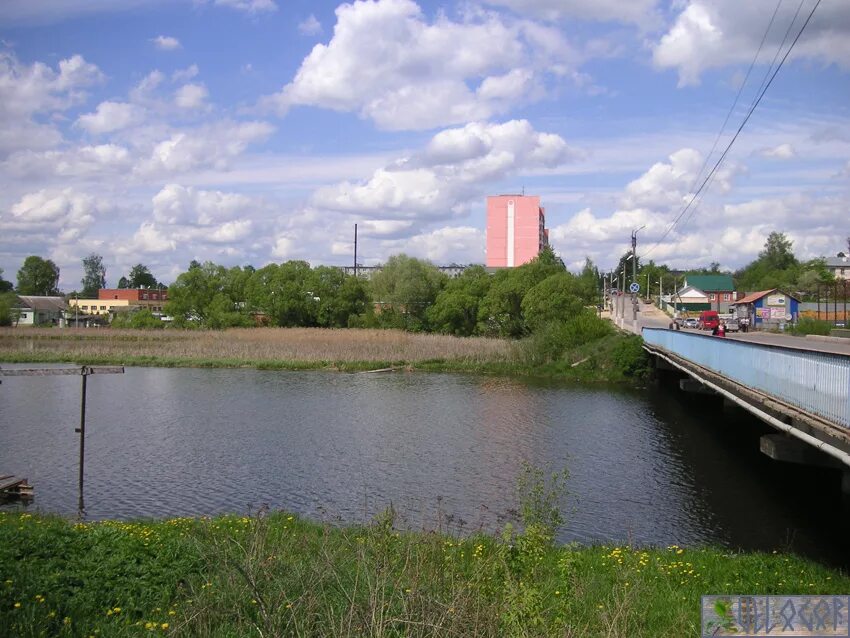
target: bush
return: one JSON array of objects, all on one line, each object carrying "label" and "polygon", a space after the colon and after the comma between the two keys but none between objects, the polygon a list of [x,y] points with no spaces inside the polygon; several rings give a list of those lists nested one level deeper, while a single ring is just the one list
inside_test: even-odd
[{"label": "bush", "polygon": [[791,332],[796,335],[819,335],[828,336],[831,330],[834,326],[829,322],[808,317],[803,317],[791,328]]},{"label": "bush", "polygon": [[616,344],[612,352],[612,359],[616,370],[626,377],[639,377],[643,376],[647,373],[649,365],[649,358],[642,346],[643,342],[642,338],[636,335],[632,335],[625,338]]},{"label": "bush", "polygon": [[147,309],[143,309],[138,311],[117,315],[110,324],[113,328],[153,329],[160,329],[165,326],[161,319],[153,315],[151,311]]},{"label": "bush", "polygon": [[551,321],[540,326],[525,342],[525,352],[528,363],[532,365],[539,365],[560,360],[568,350],[596,341],[607,336],[613,332],[613,328],[609,322],[601,319],[590,311],[585,310],[567,321]]},{"label": "bush", "polygon": [[596,313],[585,309],[582,313],[567,322],[564,328],[564,336],[571,347],[583,345],[602,338],[613,333],[613,328],[610,322],[602,319],[596,315]]}]

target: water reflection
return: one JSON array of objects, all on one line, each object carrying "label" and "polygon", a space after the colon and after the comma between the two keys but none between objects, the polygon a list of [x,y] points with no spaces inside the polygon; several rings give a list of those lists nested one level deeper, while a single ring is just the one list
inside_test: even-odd
[{"label": "water reflection", "polygon": [[[391,504],[412,527],[435,527],[444,513],[465,529],[499,529],[517,507],[513,489],[523,461],[552,469],[569,468],[567,521],[560,541],[690,545],[710,543],[733,547],[771,549],[790,546],[812,555],[845,565],[848,552],[846,509],[841,509],[835,476],[772,462],[758,453],[759,426],[746,415],[724,412],[718,404],[661,388],[628,391],[455,375],[286,373],[243,370],[127,369],[123,377],[95,377],[89,382],[86,454],[86,515],[90,518],[192,515],[239,512],[265,504],[315,517],[352,521],[366,520]],[[0,389],[0,471],[28,476],[37,489],[33,507],[49,512],[75,513],[79,384],[60,377],[5,379]]]}]

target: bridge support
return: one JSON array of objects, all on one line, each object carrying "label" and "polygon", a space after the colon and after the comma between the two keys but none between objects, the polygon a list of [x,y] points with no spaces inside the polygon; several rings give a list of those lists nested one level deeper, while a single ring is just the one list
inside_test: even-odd
[{"label": "bridge support", "polygon": [[[839,461],[819,452],[809,444],[781,433],[773,433],[760,436],[760,451],[775,461],[779,461],[811,466],[834,468],[840,468],[845,467]],[[846,488],[850,489],[850,471],[844,473],[844,478],[842,484],[842,489]]]},{"label": "bridge support", "polygon": [[682,391],[690,393],[706,395],[715,395],[715,392],[696,379],[689,378],[679,379],[679,386]]}]

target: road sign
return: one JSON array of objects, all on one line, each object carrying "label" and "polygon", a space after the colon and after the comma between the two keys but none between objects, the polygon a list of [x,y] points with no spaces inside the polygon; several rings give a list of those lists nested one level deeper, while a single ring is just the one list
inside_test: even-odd
[{"label": "road sign", "polygon": [[640,284],[636,282],[632,282],[634,283],[631,283],[629,289],[631,293],[638,293],[640,289]]}]

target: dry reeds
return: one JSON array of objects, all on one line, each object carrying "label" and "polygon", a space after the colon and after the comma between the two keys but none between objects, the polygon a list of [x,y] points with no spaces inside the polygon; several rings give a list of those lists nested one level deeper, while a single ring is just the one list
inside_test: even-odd
[{"label": "dry reeds", "polygon": [[467,338],[429,334],[416,334],[395,330],[292,328],[258,328],[211,331],[80,329],[0,329],[0,354],[20,360],[29,353],[42,361],[46,355],[55,355],[59,361],[76,357],[93,359],[131,357],[195,360],[219,360],[242,361],[246,363],[282,361],[301,362],[399,362],[414,363],[433,360],[458,361],[473,363],[512,362],[518,357],[518,344],[499,339]]}]

